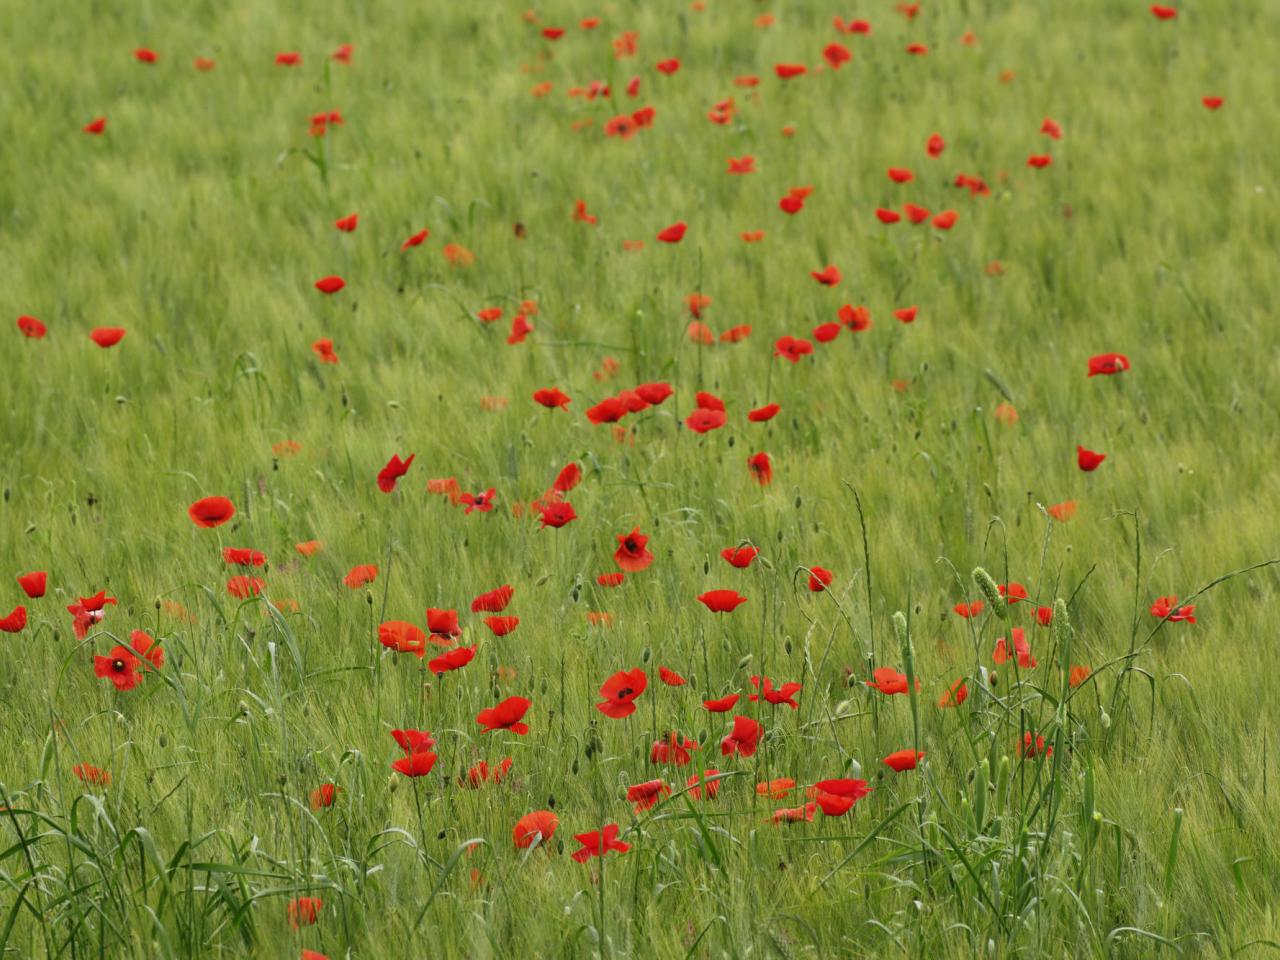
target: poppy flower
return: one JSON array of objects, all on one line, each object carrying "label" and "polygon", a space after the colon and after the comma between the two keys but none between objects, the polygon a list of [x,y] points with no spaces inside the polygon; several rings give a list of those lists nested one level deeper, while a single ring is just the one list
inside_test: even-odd
[{"label": "poppy flower", "polygon": [[890,754],[882,760],[884,764],[897,772],[915,769],[919,760],[926,756],[925,752],[908,749],[903,749]]},{"label": "poppy flower", "polygon": [[596,581],[601,587],[610,588],[616,587],[622,584],[625,579],[625,574],[620,572],[608,573],[597,576]]},{"label": "poppy flower", "polygon": [[848,778],[819,781],[812,789],[817,792],[816,801],[826,816],[841,816],[848,812],[856,802],[869,794],[871,790],[866,780]]},{"label": "poppy flower", "polygon": [[1166,619],[1172,622],[1181,622],[1196,623],[1195,612],[1195,605],[1176,606],[1177,602],[1177,595],[1171,595],[1158,598],[1153,604],[1150,610],[1151,615],[1162,620]]},{"label": "poppy flower", "polygon": [[469,768],[465,777],[458,779],[461,786],[474,789],[486,783],[500,784],[507,776],[513,764],[512,758],[506,757],[502,761],[491,766],[485,761],[481,761]]},{"label": "poppy flower", "polygon": [[156,52],[146,47],[135,49],[134,54],[135,59],[142,63],[149,64],[154,64],[159,58]]},{"label": "poppy flower", "polygon": [[118,327],[100,327],[93,329],[90,333],[90,338],[100,347],[106,349],[118,344],[126,334],[126,329]]},{"label": "poppy flower", "polygon": [[230,499],[220,496],[212,496],[197,501],[191,504],[188,509],[188,514],[196,525],[205,528],[213,528],[219,526],[232,518],[236,512],[235,507]]},{"label": "poppy flower", "polygon": [[635,812],[640,813],[653,807],[665,796],[671,795],[671,787],[660,779],[656,779],[628,787],[626,795],[627,800],[633,803]]},{"label": "poppy flower", "polygon": [[757,784],[755,788],[756,794],[771,799],[783,799],[790,795],[791,790],[795,788],[795,780],[791,778],[778,778],[773,780]]},{"label": "poppy flower", "polygon": [[691,751],[700,750],[700,745],[694,740],[688,739],[681,734],[672,731],[663,739],[657,741],[652,745],[650,753],[650,762],[654,764],[671,764],[677,766],[688,765],[691,761],[692,755]]},{"label": "poppy flower", "polygon": [[318,921],[320,912],[324,904],[322,899],[311,897],[300,897],[289,901],[287,908],[287,914],[291,928],[296,930],[305,925],[314,925]]},{"label": "poppy flower", "polygon": [[661,230],[657,235],[657,239],[662,242],[672,244],[679,243],[683,238],[687,229],[687,223],[680,221]]},{"label": "poppy flower", "polygon": [[559,529],[578,518],[574,509],[568,502],[553,502],[536,505],[541,515],[540,529],[551,528]]},{"label": "poppy flower", "polygon": [[1224,98],[1219,96],[1204,96],[1201,101],[1204,107],[1212,111],[1219,109],[1224,103]]},{"label": "poppy flower", "polygon": [[772,478],[772,462],[767,452],[759,452],[747,457],[747,464],[753,479],[762,486],[770,485]]},{"label": "poppy flower", "polygon": [[757,243],[762,241],[765,236],[765,231],[761,230],[745,231],[740,233],[740,239],[746,243]]},{"label": "poppy flower", "polygon": [[521,736],[529,733],[529,726],[521,720],[531,705],[531,700],[518,696],[513,696],[505,699],[494,707],[481,710],[475,719],[482,727],[481,734],[504,729]]},{"label": "poppy flower", "polygon": [[164,666],[164,651],[149,634],[141,630],[135,630],[130,633],[130,646],[139,657],[153,668],[158,670]]},{"label": "poppy flower", "polygon": [[876,208],[875,213],[876,217],[883,223],[887,225],[898,223],[901,219],[901,215],[895,211],[883,208]]},{"label": "poppy flower", "polygon": [[1028,599],[1028,593],[1027,589],[1023,584],[1016,582],[1012,582],[1007,584],[998,584],[997,587],[1000,595],[1006,598],[1007,603],[1011,604]]},{"label": "poppy flower", "polygon": [[674,75],[680,68],[681,64],[679,60],[675,58],[671,58],[659,62],[655,65],[655,69],[662,74],[669,76]]},{"label": "poppy flower", "polygon": [[747,598],[740,595],[735,590],[723,589],[715,589],[707,592],[697,597],[712,613],[726,613],[731,612],[738,606],[746,602]]},{"label": "poppy flower", "polygon": [[968,698],[968,688],[963,677],[954,681],[950,686],[939,698],[937,703],[940,708],[958,707]]},{"label": "poppy flower", "polygon": [[231,565],[249,567],[257,567],[265,565],[266,561],[265,555],[258,551],[246,548],[225,547],[222,551],[222,555],[224,562]]},{"label": "poppy flower", "polygon": [[275,55],[275,65],[291,67],[300,64],[302,58],[298,52],[280,52]]},{"label": "poppy flower", "polygon": [[823,58],[832,69],[839,69],[844,63],[849,62],[852,58],[852,54],[847,47],[837,42],[832,42],[823,49]]},{"label": "poppy flower", "polygon": [[47,334],[47,327],[38,319],[34,317],[26,315],[22,315],[17,318],[17,326],[21,333],[25,336],[32,339],[41,339]]},{"label": "poppy flower", "polygon": [[513,316],[509,335],[506,339],[507,345],[514,345],[523,343],[529,333],[534,332],[534,326],[528,322],[524,313],[518,313]]},{"label": "poppy flower", "polygon": [[690,775],[686,782],[688,788],[687,795],[696,801],[702,799],[704,788],[708,799],[715,799],[718,794],[720,785],[719,779],[710,779],[720,776],[720,771],[713,769],[707,769],[700,775],[696,773]]},{"label": "poppy flower", "polygon": [[1047,508],[1047,512],[1051,517],[1059,522],[1068,522],[1075,514],[1078,507],[1078,502],[1073,500],[1052,505]]},{"label": "poppy flower", "polygon": [[926,152],[929,157],[936,159],[941,155],[945,148],[945,141],[939,134],[935,133],[928,138],[926,145]]},{"label": "poppy flower", "polygon": [[381,624],[378,629],[379,642],[383,646],[401,653],[412,653],[421,659],[425,654],[426,635],[422,629],[411,623],[403,621],[388,621]]},{"label": "poppy flower", "polygon": [[807,72],[807,68],[804,64],[783,63],[775,64],[775,72],[778,77],[785,80],[803,75]]},{"label": "poppy flower", "polygon": [[484,618],[484,623],[493,633],[497,637],[503,637],[513,632],[518,626],[520,622],[519,618],[514,616],[492,616]]},{"label": "poppy flower", "polygon": [[836,339],[841,330],[841,326],[833,321],[819,325],[812,332],[815,340],[821,343],[828,343]]},{"label": "poppy flower", "polygon": [[853,306],[845,303],[838,311],[838,320],[854,332],[862,332],[869,328],[871,324],[870,311],[864,306]]},{"label": "poppy flower", "polygon": [[1149,7],[1151,12],[1157,19],[1168,20],[1176,18],[1177,14],[1176,8],[1170,6],[1158,5],[1154,4]]},{"label": "poppy flower", "polygon": [[684,421],[686,427],[694,432],[701,434],[723,427],[727,422],[727,416],[725,411],[698,407]]},{"label": "poppy flower", "polygon": [[708,712],[715,713],[721,713],[730,711],[736,705],[740,698],[741,693],[732,693],[720,698],[703,701],[703,706]]},{"label": "poppy flower", "polygon": [[226,586],[227,592],[238,599],[245,600],[258,596],[266,584],[261,578],[243,575],[229,577]]},{"label": "poppy flower", "polygon": [[798,363],[801,357],[812,354],[813,348],[810,342],[802,338],[796,338],[789,336],[784,336],[775,341],[774,356],[782,357],[793,363]]},{"label": "poppy flower", "polygon": [[350,233],[356,231],[358,224],[358,213],[352,213],[344,217],[338,219],[334,222],[334,226],[340,231]]},{"label": "poppy flower", "polygon": [[449,650],[427,662],[427,666],[430,671],[438,675],[462,668],[473,660],[476,652],[476,646],[465,647],[461,646]]},{"label": "poppy flower", "polygon": [[661,404],[674,393],[670,383],[662,382],[656,382],[638,385],[634,391],[648,403],[655,406]]},{"label": "poppy flower", "polygon": [[336,365],[339,363],[339,358],[334,349],[334,344],[332,339],[325,338],[314,341],[311,346],[313,351],[321,362]]},{"label": "poppy flower", "polygon": [[134,689],[142,680],[142,676],[139,672],[141,661],[132,651],[122,645],[115,645],[107,656],[94,656],[94,674],[99,678],[107,679],[120,691],[128,691]]},{"label": "poppy flower", "polygon": [[326,783],[311,791],[309,798],[311,809],[315,811],[331,807],[335,801],[338,789],[333,783]]},{"label": "poppy flower", "polygon": [[77,764],[72,767],[72,773],[84,783],[106,787],[111,784],[111,776],[109,772],[90,764]]},{"label": "poppy flower", "polygon": [[549,810],[541,810],[527,814],[519,819],[513,829],[513,842],[516,847],[522,849],[530,848],[536,843],[545,848],[558,827],[558,817]]},{"label": "poppy flower", "polygon": [[602,702],[595,705],[597,709],[612,719],[621,719],[631,715],[636,709],[634,701],[647,688],[647,675],[641,667],[626,671],[619,671],[606,680],[599,690],[600,695],[606,699]]},{"label": "poppy flower", "polygon": [[941,230],[950,230],[958,220],[958,212],[951,210],[946,210],[934,216],[931,222],[934,227]]},{"label": "poppy flower", "polygon": [[739,569],[748,568],[759,553],[758,548],[751,546],[728,547],[721,551],[721,557],[732,566]]},{"label": "poppy flower", "polygon": [[586,416],[591,423],[597,425],[607,423],[615,423],[625,417],[629,411],[625,403],[617,397],[609,397],[594,406],[587,409]]},{"label": "poppy flower", "polygon": [[[877,690],[885,695],[907,694],[909,692],[907,675],[891,668],[884,667],[873,670],[873,680],[863,681],[865,685]],[[920,684],[917,679],[917,689]]]},{"label": "poppy flower", "polygon": [[912,323],[916,319],[919,307],[915,306],[893,310],[893,315],[903,323]]},{"label": "poppy flower", "polygon": [[653,563],[654,555],[647,549],[648,537],[639,532],[639,528],[634,528],[630,533],[616,536],[619,546],[614,555],[615,562],[620,569],[626,572],[631,573],[642,571],[646,569]]},{"label": "poppy flower", "polygon": [[313,556],[323,548],[323,542],[316,539],[295,544],[295,550],[304,557],[309,557]]},{"label": "poppy flower", "polygon": [[400,248],[402,252],[414,247],[420,246],[428,238],[430,234],[428,229],[423,229],[409,236],[402,244]]},{"label": "poppy flower", "polygon": [[42,571],[36,571],[17,576],[16,580],[27,596],[32,599],[37,599],[44,596],[47,588],[47,573]]},{"label": "poppy flower", "polygon": [[437,754],[433,752],[415,752],[392,762],[391,766],[393,770],[409,778],[415,778],[428,775],[433,768],[438,758]]},{"label": "poppy flower", "polygon": [[1027,166],[1037,169],[1042,169],[1052,164],[1052,159],[1051,155],[1045,154],[1038,154],[1036,155],[1030,155],[1027,160]]},{"label": "poppy flower", "polygon": [[577,486],[581,479],[582,474],[580,466],[575,462],[571,462],[561,470],[553,484],[553,490],[560,492],[569,492]]},{"label": "poppy flower", "polygon": [[458,614],[455,609],[427,608],[425,615],[428,631],[435,637],[447,640],[461,636],[462,631],[459,625]]},{"label": "poppy flower", "polygon": [[808,579],[808,587],[811,592],[823,592],[831,583],[833,579],[833,573],[821,567],[813,566]]},{"label": "poppy flower", "polygon": [[909,54],[920,56],[927,54],[929,50],[928,46],[924,44],[916,42],[908,45],[905,49]]},{"label": "poppy flower", "polygon": [[[1025,631],[1021,628],[1014,627],[1011,631],[1012,640],[1018,666],[1022,669],[1031,669],[1037,667],[1037,661],[1031,654],[1029,644],[1025,637]],[[994,663],[1001,665],[1009,661],[1008,647],[1005,638],[1001,637],[997,641],[992,658]]]},{"label": "poppy flower", "polygon": [[332,275],[323,277],[316,281],[314,285],[317,290],[327,295],[331,295],[341,290],[345,287],[345,281],[339,276]]},{"label": "poppy flower", "polygon": [[733,175],[743,175],[750,174],[755,172],[755,157],[747,155],[739,158],[729,157],[727,161],[728,165],[727,173]]},{"label": "poppy flower", "polygon": [[87,124],[81,129],[84,133],[92,135],[101,135],[105,130],[107,121],[105,117],[98,117]]},{"label": "poppy flower", "polygon": [[803,209],[805,202],[804,197],[790,193],[779,200],[779,208],[789,215],[793,215],[799,212]]},{"label": "poppy flower", "polygon": [[603,857],[609,850],[625,855],[631,848],[629,844],[618,840],[619,828],[618,824],[607,824],[602,830],[574,835],[574,839],[581,843],[581,848],[571,855],[573,860],[579,863],[585,863],[593,857]]},{"label": "poppy flower", "polygon": [[18,605],[8,615],[0,619],[0,632],[11,633],[19,633],[26,627],[27,621],[27,612],[24,606]]},{"label": "poppy flower", "polygon": [[470,605],[471,613],[479,612],[500,613],[506,608],[513,596],[515,590],[509,585],[505,585],[477,596]]},{"label": "poppy flower", "polygon": [[489,513],[494,509],[494,500],[496,492],[495,488],[490,488],[482,492],[460,494],[456,502],[465,505],[464,513],[469,514],[473,512]]},{"label": "poppy flower", "polygon": [[331,55],[332,60],[343,65],[349,65],[352,60],[354,49],[353,45],[349,43],[342,43]]},{"label": "poppy flower", "polygon": [[659,676],[662,682],[669,686],[682,686],[687,684],[687,680],[677,672],[664,666],[659,666]]},{"label": "poppy flower", "polygon": [[774,418],[781,409],[780,405],[776,403],[771,403],[762,407],[751,410],[748,414],[748,418],[749,422],[757,423],[766,422]]},{"label": "poppy flower", "polygon": [[1073,689],[1077,688],[1087,680],[1092,673],[1091,668],[1087,665],[1072,665],[1069,672],[1068,679],[1069,687]]},{"label": "poppy flower", "polygon": [[429,752],[436,744],[436,739],[427,731],[411,729],[394,729],[389,733],[401,748],[406,756],[422,752]]},{"label": "poppy flower", "polygon": [[639,126],[631,115],[623,114],[613,118],[606,122],[603,129],[606,136],[611,137],[617,137],[623,140],[629,139],[638,132]]},{"label": "poppy flower", "polygon": [[1106,353],[1090,357],[1088,363],[1088,377],[1100,375],[1114,375],[1130,369],[1130,362],[1127,356],[1119,353]]},{"label": "poppy flower", "polygon": [[352,589],[357,589],[374,581],[378,574],[378,566],[370,564],[353,566],[343,579],[343,584]]},{"label": "poppy flower", "polygon": [[976,600],[970,603],[966,603],[962,602],[955,605],[954,612],[966,619],[979,616],[985,607],[984,601],[980,600]]},{"label": "poppy flower", "polygon": [[1062,129],[1060,124],[1049,118],[1045,118],[1040,128],[1041,133],[1055,140],[1060,140],[1062,137]]},{"label": "poppy flower", "polygon": [[763,726],[755,720],[739,715],[735,715],[730,733],[721,740],[721,753],[726,756],[738,754],[744,757],[750,757],[754,755],[764,731]]},{"label": "poppy flower", "polygon": [[398,455],[393,455],[387,463],[379,472],[377,476],[377,486],[383,493],[390,493],[395,489],[398,479],[406,475],[416,455],[411,453],[407,459],[402,460]]},{"label": "poppy flower", "polygon": [[1077,448],[1077,462],[1079,469],[1085,472],[1093,472],[1106,459],[1106,455],[1090,450],[1078,445]]},{"label": "poppy flower", "polygon": [[811,271],[811,276],[820,284],[826,286],[833,287],[839,284],[841,280],[841,274],[838,268],[833,265],[829,265],[819,271]]},{"label": "poppy flower", "polygon": [[749,695],[749,700],[755,702],[763,698],[767,702],[772,705],[786,704],[794,710],[799,708],[793,697],[802,690],[802,684],[795,682],[786,682],[776,689],[768,677],[762,678],[754,674],[749,679],[752,685],[758,688],[761,693]]},{"label": "poppy flower", "polygon": [[1024,733],[1023,741],[1020,748],[1020,755],[1026,758],[1034,758],[1038,756],[1051,757],[1053,753],[1053,746],[1046,746],[1044,735],[1036,735],[1033,740],[1033,734],[1029,731]]},{"label": "poppy flower", "polygon": [[695,395],[696,408],[723,412],[726,408],[723,400],[714,394],[704,391],[699,391]]}]

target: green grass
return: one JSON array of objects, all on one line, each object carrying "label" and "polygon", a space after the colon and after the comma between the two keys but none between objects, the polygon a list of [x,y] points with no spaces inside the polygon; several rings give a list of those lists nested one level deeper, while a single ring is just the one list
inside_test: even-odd
[{"label": "green grass", "polygon": [[[1280,557],[1280,339],[1275,324],[1279,129],[1273,76],[1280,6],[1188,0],[1167,23],[1134,2],[929,3],[910,24],[887,0],[838,11],[813,2],[548,4],[537,13],[568,33],[548,44],[514,4],[143,4],[128,12],[78,2],[35,11],[0,0],[0,264],[0,557],[0,617],[23,602],[27,629],[0,637],[0,955],[22,957],[395,957],[1265,956],[1280,949],[1274,682],[1280,595]],[[426,607],[459,608],[476,661],[442,679],[376,643],[381,620],[422,622]],[[873,789],[846,817],[772,826],[774,808],[754,783],[864,776]],[[162,640],[167,665],[127,694],[94,677],[92,660],[141,627]],[[867,304],[874,320],[794,365],[772,358],[773,340],[834,320],[841,303]],[[574,524],[548,531],[510,509],[542,494],[569,460],[583,465]],[[615,391],[659,379],[676,387],[666,404],[626,418],[624,443],[583,411]],[[769,733],[752,759],[719,755],[733,714],[708,715],[700,700],[736,690]],[[965,622],[951,607],[981,597],[973,568],[1026,585],[1033,601]],[[611,721],[593,708],[605,677],[640,665],[651,677],[632,718]],[[394,775],[392,727],[432,730],[440,760],[425,779]],[[269,556],[262,599],[229,597],[221,547],[254,547]],[[617,535],[638,526],[651,537],[654,565],[605,591]],[[466,609],[476,594],[511,583],[519,630],[498,640]],[[516,693],[531,698],[529,735],[478,734],[476,712]],[[751,324],[747,341],[700,349],[687,339],[686,295],[712,296],[704,321],[716,331]],[[877,223],[873,209],[908,201],[960,213],[953,230]],[[572,836],[613,821],[632,851],[579,865]],[[438,477],[499,493],[495,512],[469,515],[424,487]],[[750,674],[803,682],[798,711],[746,702]],[[104,588],[120,603],[80,642],[64,606]],[[701,742],[689,768],[651,767],[649,744],[672,729]],[[544,851],[512,847],[516,819],[552,807],[561,824]],[[680,427],[702,389],[726,400],[729,425],[702,437]],[[1015,624],[1026,628],[1038,668],[994,667],[991,649]],[[835,39],[854,50],[853,62],[783,83],[774,62],[816,63]],[[881,665],[918,677],[920,695],[885,697],[860,683]],[[653,104],[656,124],[625,143],[602,135],[607,118]],[[185,508],[213,493],[236,501],[232,523],[198,530]],[[509,781],[474,791],[456,785],[471,763],[513,757]],[[637,816],[625,788],[661,776],[678,788],[673,797]],[[1159,622],[1147,608],[1162,594],[1195,599],[1198,623]],[[679,787],[705,767],[725,772],[716,801],[690,802]],[[722,586],[750,598],[732,616],[713,617],[694,598]],[[540,306],[527,342],[505,345],[509,317],[526,297]],[[297,895],[324,899],[319,923],[291,932],[286,906]],[[418,458],[390,497],[373,480],[393,452]],[[1133,360],[1123,376],[1086,378],[1088,357],[1116,350]],[[928,755],[915,772],[891,773],[880,758],[916,744]],[[762,549],[750,570],[732,570],[718,552],[746,540]],[[337,108],[346,122],[321,140],[308,137],[308,116]],[[528,398],[547,385],[572,396],[570,412],[542,410]],[[755,485],[744,461],[759,449],[773,456],[773,484]],[[12,577],[47,569],[49,594],[27,601]],[[111,771],[109,789],[86,788],[71,772],[81,762]],[[802,213],[788,218],[776,201],[800,184],[815,188]],[[361,562],[382,568],[368,589],[348,590],[340,578]],[[832,14],[870,18],[871,36],[838,36]],[[983,175],[993,195],[973,198],[951,184],[957,172]],[[1044,734],[1052,758],[1019,758],[1023,730]],[[308,795],[326,781],[342,788],[332,809],[311,811]],[[19,313],[42,318],[49,336],[28,341],[12,325]],[[612,83],[614,102],[568,97],[595,79]],[[637,30],[639,56],[616,61],[610,38]],[[1076,469],[1076,443],[1109,455],[1096,473]],[[738,110],[727,127],[707,122],[707,110],[732,95]],[[970,697],[953,711],[935,701],[960,676]],[[783,410],[770,424],[747,424],[746,410],[773,401]],[[129,330],[109,351],[87,338],[100,325]],[[319,365],[309,344],[330,336],[342,362]],[[1035,626],[1034,607],[1062,600],[1053,630]],[[836,574],[826,594],[805,588],[813,565]],[[829,290],[807,275],[831,262],[845,279]],[[449,267],[444,243],[474,251],[473,267]],[[759,172],[731,178],[725,158],[748,154]],[[690,224],[679,246],[653,240],[676,219]],[[1090,664],[1089,682],[1068,689],[1062,666]],[[334,272],[348,287],[325,298],[311,284]],[[1058,524],[1043,509],[1071,499],[1079,512]],[[658,683],[658,664],[690,678],[682,689]],[[600,219],[594,228],[570,218],[577,198]],[[356,45],[349,67],[326,59],[342,41]],[[1037,133],[1046,115],[1064,125],[1061,142]],[[914,183],[890,184],[886,167],[913,168]],[[360,228],[344,235],[331,222],[355,210]],[[400,242],[425,226],[432,237],[404,254]],[[273,66],[278,50],[302,52],[297,68]],[[948,148],[933,161],[923,145],[936,130]],[[486,305],[507,311],[490,327],[473,318]],[[314,538],[326,549],[307,560],[292,545]],[[79,132],[96,115],[109,118],[101,138]],[[921,315],[907,327],[890,312],[912,303]],[[999,402],[1017,405],[1016,425],[996,421]],[[684,66],[666,78],[652,64],[674,55]]]}]

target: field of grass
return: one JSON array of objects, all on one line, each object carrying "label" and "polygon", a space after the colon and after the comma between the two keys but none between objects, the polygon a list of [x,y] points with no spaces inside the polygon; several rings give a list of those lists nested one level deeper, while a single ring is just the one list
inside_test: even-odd
[{"label": "field of grass", "polygon": [[[808,0],[512,4],[27,4],[0,0],[0,489],[0,957],[909,957],[1264,956],[1280,951],[1275,654],[1280,633],[1280,437],[1278,4],[1187,0],[1163,18],[1139,0],[925,1],[914,11],[884,0],[841,8]],[[610,676],[639,669],[648,682],[626,717],[597,709]],[[478,715],[513,696],[527,699],[526,729],[483,731]],[[575,859],[580,835],[611,825],[628,849]],[[220,525],[196,524],[188,508],[208,497],[228,497],[236,512]],[[791,704],[749,699],[760,676],[800,686]],[[460,635],[424,637],[428,608],[458,611]],[[638,528],[653,562],[618,565],[619,541]],[[723,588],[747,598],[733,613],[713,613],[698,597]],[[393,454],[415,460],[389,493],[376,480]],[[620,394],[626,417],[596,424],[586,411]],[[473,599],[509,584],[506,609],[473,612]],[[401,750],[391,730],[429,731],[435,745]],[[755,750],[723,740],[752,721],[764,729]],[[929,209],[922,224],[878,218],[908,203]],[[665,382],[674,393],[656,405],[623,391]],[[1090,377],[1091,358],[1115,353],[1122,371]],[[445,673],[441,655],[474,646],[474,660]],[[721,557],[740,546],[760,551],[742,570]],[[542,388],[564,391],[567,410],[534,402]],[[883,762],[898,751],[924,752],[912,770]],[[551,487],[570,463],[582,479],[562,494]],[[105,327],[126,331],[108,348],[90,337]],[[1076,446],[1107,455],[1087,472]],[[1030,652],[996,660],[1021,635]],[[739,692],[727,713],[703,704]],[[771,477],[747,465],[767,452]]]}]

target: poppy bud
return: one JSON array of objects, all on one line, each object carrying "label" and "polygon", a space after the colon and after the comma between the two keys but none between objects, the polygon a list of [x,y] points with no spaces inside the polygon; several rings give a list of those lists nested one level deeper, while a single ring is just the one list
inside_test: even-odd
[{"label": "poppy bud", "polygon": [[399,778],[392,776],[388,782],[388,791],[393,793],[397,790]]},{"label": "poppy bud", "polygon": [[556,799],[554,793],[548,796],[547,804],[548,808],[554,810],[556,806]]},{"label": "poppy bud", "polygon": [[1001,759],[997,775],[996,788],[997,814],[1002,814],[1007,800],[1010,782],[1010,763],[1008,755],[1003,755]]},{"label": "poppy bud", "polygon": [[709,573],[710,565],[708,560],[704,559],[704,575]]},{"label": "poppy bud", "polygon": [[784,647],[785,653],[789,655],[792,653],[792,642],[790,637],[787,637],[784,642]]},{"label": "poppy bud", "polygon": [[651,657],[651,648],[647,646],[642,650],[641,663],[648,663]]},{"label": "poppy bud", "polygon": [[782,529],[778,529],[776,540],[780,543],[783,541],[783,533]]},{"label": "poppy bud", "polygon": [[374,598],[372,596],[371,592],[366,591],[366,603],[370,606],[372,606],[374,602]]},{"label": "poppy bud", "polygon": [[167,738],[164,734],[160,734],[158,738],[158,745],[162,748],[167,747]]},{"label": "poppy bud", "polygon": [[282,773],[278,775],[277,780],[279,786],[283,787],[287,785],[287,776]]},{"label": "poppy bud", "polygon": [[241,700],[238,704],[238,713],[243,716],[248,716],[249,712],[249,705],[245,701]]},{"label": "poppy bud", "polygon": [[579,761],[576,755],[571,765],[571,772],[575,775],[577,775],[579,771]]},{"label": "poppy bud", "polygon": [[710,733],[706,729],[702,729],[698,731],[697,737],[697,741],[701,744],[706,742]]},{"label": "poppy bud", "polygon": [[906,618],[902,611],[897,611],[892,615],[892,620],[896,637],[900,647],[905,648],[908,641],[908,627]]},{"label": "poppy bud", "polygon": [[973,580],[985,597],[989,609],[993,610],[1000,619],[1007,619],[1007,605],[991,575],[983,567],[976,567],[973,571],[972,576]]},{"label": "poppy bud", "polygon": [[1105,710],[1100,710],[1100,724],[1105,729],[1109,729],[1112,720]]},{"label": "poppy bud", "polygon": [[747,654],[738,661],[737,669],[741,670],[749,664],[753,658],[752,654]]},{"label": "poppy bud", "polygon": [[541,586],[546,583],[550,579],[549,574],[545,574],[540,577],[535,582],[534,586],[537,587]]},{"label": "poppy bud", "polygon": [[157,597],[154,602],[154,607],[157,611],[161,610],[162,606],[161,600]]},{"label": "poppy bud", "polygon": [[802,500],[801,496],[797,495],[795,499],[795,505],[796,509],[800,509],[802,505]]}]

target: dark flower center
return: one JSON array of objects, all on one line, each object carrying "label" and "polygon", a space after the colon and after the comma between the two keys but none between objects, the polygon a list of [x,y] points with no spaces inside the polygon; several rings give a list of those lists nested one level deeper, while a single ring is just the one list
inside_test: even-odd
[{"label": "dark flower center", "polygon": [[124,660],[118,659],[113,660],[111,665],[113,672],[120,673],[124,673],[126,668]]}]

